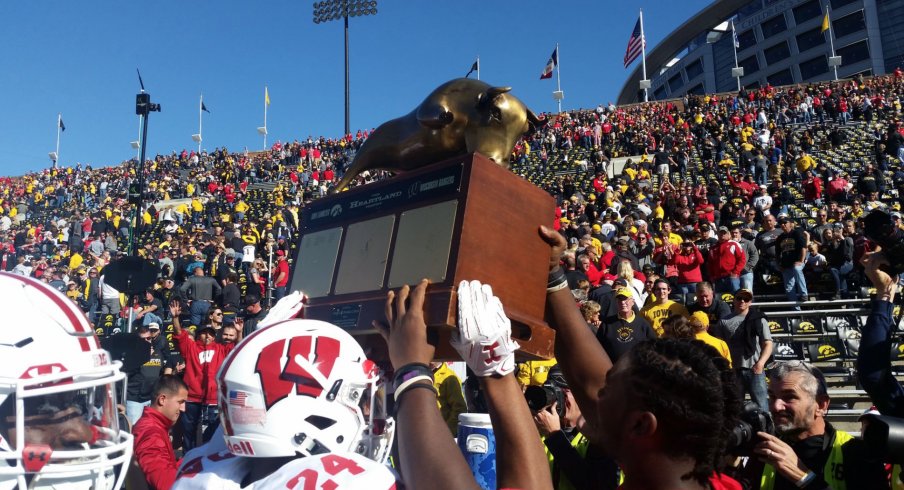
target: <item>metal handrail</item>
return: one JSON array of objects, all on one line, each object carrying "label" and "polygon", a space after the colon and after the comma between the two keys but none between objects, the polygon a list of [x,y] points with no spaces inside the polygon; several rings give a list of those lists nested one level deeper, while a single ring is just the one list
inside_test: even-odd
[{"label": "metal handrail", "polygon": [[765,308],[780,307],[811,306],[849,305],[854,305],[861,304],[865,305],[869,304],[870,299],[845,299],[843,300],[823,300],[803,302],[790,302],[792,301],[778,302],[752,303],[752,306],[756,306],[761,309]]},{"label": "metal handrail", "polygon": [[822,315],[827,316],[863,315],[868,315],[871,310],[863,308],[859,308],[857,309],[839,309],[817,310],[785,311],[767,312],[767,317],[772,318],[778,318],[820,316]]}]

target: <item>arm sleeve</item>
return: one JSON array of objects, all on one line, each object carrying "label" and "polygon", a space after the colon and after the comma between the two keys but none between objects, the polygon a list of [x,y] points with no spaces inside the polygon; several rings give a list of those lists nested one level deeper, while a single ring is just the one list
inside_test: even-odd
[{"label": "arm sleeve", "polygon": [[750,270],[753,270],[756,266],[758,262],[759,256],[758,252],[756,248],[753,244],[749,244],[751,245],[747,248],[749,252],[747,254],[747,265]]},{"label": "arm sleeve", "polygon": [[174,336],[179,352],[182,356],[186,360],[195,358],[195,354],[197,350],[197,347],[195,343],[189,335],[187,331],[183,328],[178,335]]},{"label": "arm sleeve", "polygon": [[742,246],[739,243],[735,250],[735,254],[736,258],[734,270],[731,272],[736,276],[740,276],[746,263],[746,254],[745,254]]},{"label": "arm sleeve", "polygon": [[887,301],[874,300],[866,323],[862,330],[862,336],[856,364],[859,380],[872,401],[882,414],[898,417],[904,416],[904,390],[893,375],[891,367],[891,350],[893,326],[892,314],[893,304]]},{"label": "arm sleeve", "polygon": [[[563,431],[559,430],[551,434],[544,439],[544,443],[548,449],[553,458],[553,463],[576,489],[589,489],[593,488],[594,478],[594,468],[587,465],[577,450],[571,444],[568,438]],[[554,484],[559,483],[554,481]]]},{"label": "arm sleeve", "polygon": [[135,456],[148,484],[150,489],[161,490],[169,490],[173,485],[176,478],[178,467],[177,461],[171,459],[167,446],[169,441],[151,434],[135,440]]}]

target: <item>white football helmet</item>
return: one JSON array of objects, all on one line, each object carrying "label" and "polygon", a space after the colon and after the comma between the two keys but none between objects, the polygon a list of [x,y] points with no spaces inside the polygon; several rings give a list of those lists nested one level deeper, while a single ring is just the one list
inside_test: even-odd
[{"label": "white football helmet", "polygon": [[385,416],[385,392],[381,387],[379,371],[375,364],[366,358],[361,347],[350,334],[338,327],[322,321],[293,319],[280,322],[256,331],[236,346],[223,363],[218,375],[221,424],[228,449],[235,455],[250,457],[268,457],[305,456],[336,452],[355,452],[381,463],[388,457],[394,431],[393,420]]},{"label": "white football helmet", "polygon": [[101,348],[92,328],[83,313],[67,298],[55,289],[39,281],[19,275],[0,272],[0,310],[4,313],[0,328],[0,465],[0,488],[116,490],[121,486],[132,454],[132,436],[118,427],[117,388],[123,388],[125,375],[120,371],[120,363],[111,363],[109,354]]}]

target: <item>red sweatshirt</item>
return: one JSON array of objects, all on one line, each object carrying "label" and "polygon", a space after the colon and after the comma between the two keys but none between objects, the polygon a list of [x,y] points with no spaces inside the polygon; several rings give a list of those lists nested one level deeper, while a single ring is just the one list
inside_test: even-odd
[{"label": "red sweatshirt", "polygon": [[169,436],[169,431],[173,423],[157,410],[151,407],[145,407],[142,416],[136,423],[132,430],[134,437],[134,452],[136,460],[144,475],[150,489],[155,490],[168,490],[173,486],[181,460],[176,459]]},{"label": "red sweatshirt", "polygon": [[679,253],[673,254],[669,265],[677,267],[678,275],[677,283],[682,284],[697,283],[702,281],[702,274],[700,268],[704,262],[702,254],[699,249],[695,246],[692,253],[688,254],[681,254]]},{"label": "red sweatshirt", "polygon": [[739,277],[746,262],[746,256],[741,245],[732,240],[718,242],[710,251],[709,263],[710,277],[713,280],[729,277]]},{"label": "red sweatshirt", "polygon": [[181,330],[180,334],[175,337],[180,353],[185,360],[186,365],[184,375],[184,381],[188,387],[188,401],[213,405],[217,403],[217,390],[216,375],[226,356],[234,348],[235,343],[224,345],[215,342],[205,345],[199,341],[193,340],[185,330]]}]

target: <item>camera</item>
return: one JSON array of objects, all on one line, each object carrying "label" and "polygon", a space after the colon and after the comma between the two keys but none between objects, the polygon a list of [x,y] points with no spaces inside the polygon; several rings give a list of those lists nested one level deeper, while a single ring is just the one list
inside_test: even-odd
[{"label": "camera", "polygon": [[160,104],[152,103],[150,99],[150,94],[143,92],[136,95],[136,115],[148,116],[150,112],[161,112],[161,108]]},{"label": "camera", "polygon": [[868,421],[863,433],[863,439],[868,450],[873,457],[885,459],[896,464],[904,463],[904,419],[889,416],[870,414],[861,417],[861,422]]},{"label": "camera", "polygon": [[563,417],[565,410],[565,395],[562,388],[551,382],[548,381],[540,386],[529,386],[525,389],[524,394],[526,400],[529,408],[535,412],[539,411],[557,402],[557,413],[559,417]]},{"label": "camera", "polygon": [[738,456],[751,456],[754,447],[759,440],[756,436],[757,432],[764,432],[773,435],[775,434],[775,429],[773,421],[769,412],[763,411],[756,403],[750,402],[745,403],[738,423],[733,429],[728,438],[728,447],[730,452]]},{"label": "camera", "polygon": [[873,210],[864,219],[864,232],[865,236],[880,246],[885,257],[890,264],[879,267],[891,276],[895,276],[904,272],[904,231],[897,227],[888,213],[880,210]]}]

